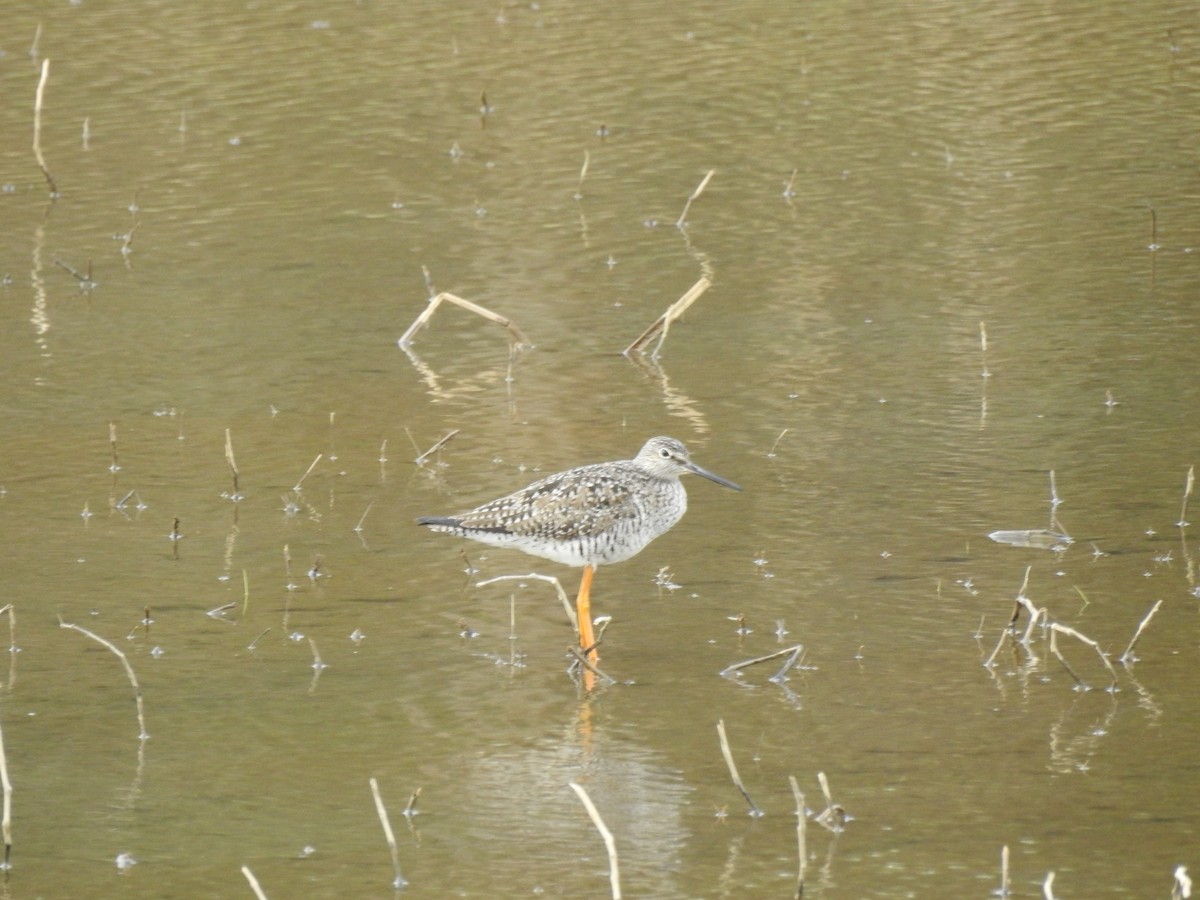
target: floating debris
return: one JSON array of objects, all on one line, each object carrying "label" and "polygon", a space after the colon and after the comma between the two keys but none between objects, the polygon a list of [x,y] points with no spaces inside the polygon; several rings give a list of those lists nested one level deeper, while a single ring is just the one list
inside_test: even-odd
[{"label": "floating debris", "polygon": [[1032,529],[1028,530],[1001,530],[990,533],[988,537],[995,542],[1020,547],[1051,550],[1060,549],[1073,543],[1073,539],[1066,535],[1046,529]]}]

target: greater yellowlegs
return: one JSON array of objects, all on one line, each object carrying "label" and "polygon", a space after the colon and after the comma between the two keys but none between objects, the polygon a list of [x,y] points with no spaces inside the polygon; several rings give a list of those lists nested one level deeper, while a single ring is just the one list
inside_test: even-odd
[{"label": "greater yellowlegs", "polygon": [[512,548],[562,564],[584,568],[576,604],[581,648],[595,659],[595,641],[590,612],[590,589],[596,566],[628,560],[677,523],[687,510],[687,496],[679,477],[690,472],[737,491],[739,486],[691,462],[686,446],[671,437],[655,437],[648,440],[634,459],[587,465],[546,477],[520,490],[455,516],[419,516],[417,524],[491,545]]}]

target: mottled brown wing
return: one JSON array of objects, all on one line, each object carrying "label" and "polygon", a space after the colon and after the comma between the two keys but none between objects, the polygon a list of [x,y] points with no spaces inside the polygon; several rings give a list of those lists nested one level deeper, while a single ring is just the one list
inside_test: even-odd
[{"label": "mottled brown wing", "polygon": [[563,541],[592,537],[609,532],[621,521],[636,519],[641,515],[632,491],[615,479],[604,476],[608,466],[587,466],[538,481],[515,493],[488,503],[468,513],[455,517],[463,528],[524,536],[534,536]]}]

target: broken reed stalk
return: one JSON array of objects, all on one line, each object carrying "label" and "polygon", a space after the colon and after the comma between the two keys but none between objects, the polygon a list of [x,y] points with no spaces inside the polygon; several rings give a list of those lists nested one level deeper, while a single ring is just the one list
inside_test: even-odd
[{"label": "broken reed stalk", "polygon": [[667,335],[670,325],[684,313],[712,284],[707,277],[702,276],[689,290],[676,301],[636,339],[622,352],[626,356],[635,353],[640,354],[644,353],[645,347],[656,334],[661,336],[651,355],[651,359],[656,359]]},{"label": "broken reed stalk", "polygon": [[401,873],[397,843],[381,795],[376,778],[372,776],[369,781],[378,815],[388,844],[392,859],[394,871],[393,887],[397,889],[404,887],[407,883]]},{"label": "broken reed stalk", "polygon": [[575,199],[582,199],[582,188],[590,163],[590,153],[585,149],[584,161],[580,172]]},{"label": "broken reed stalk", "polygon": [[825,810],[814,819],[817,823],[835,833],[842,833],[847,819],[847,814],[843,807],[833,802],[832,796],[827,777],[823,771],[818,771],[817,776],[826,804]]},{"label": "broken reed stalk", "polygon": [[1188,525],[1186,518],[1189,499],[1193,491],[1195,480],[1194,464],[1189,468],[1186,480],[1180,516],[1177,525],[1182,528]]},{"label": "broken reed stalk", "polygon": [[1009,871],[1009,861],[1010,853],[1008,845],[1004,845],[1001,854],[1001,884],[997,893],[1001,897],[1008,897],[1011,892],[1011,885]]},{"label": "broken reed stalk", "polygon": [[35,95],[34,114],[33,151],[37,162],[48,184],[52,198],[56,198],[59,193],[56,183],[47,166],[41,147],[41,116],[43,105],[45,87],[48,79],[50,59],[46,58],[42,60],[41,72]]},{"label": "broken reed stalk", "polygon": [[302,483],[314,469],[324,456],[324,453],[319,453],[301,477],[293,487],[293,492],[300,493]]},{"label": "broken reed stalk", "polygon": [[1174,878],[1172,890],[1172,900],[1184,900],[1191,897],[1192,883],[1185,866],[1180,865],[1175,869],[1173,874]]},{"label": "broken reed stalk", "polygon": [[115,424],[110,422],[109,425],[109,438],[112,457],[112,462],[110,466],[110,472],[116,473],[120,468],[117,447],[117,430]]},{"label": "broken reed stalk", "polygon": [[1048,624],[1051,631],[1051,650],[1081,687],[1087,687],[1077,674],[1073,671],[1057,648],[1055,637],[1058,632],[1074,637],[1094,650],[1112,677],[1112,683],[1109,689],[1115,691],[1118,678],[1116,670],[1096,641],[1092,640],[1075,629],[1050,620]]},{"label": "broken reed stalk", "polygon": [[1129,644],[1119,659],[1124,665],[1136,661],[1136,657],[1132,655],[1134,649],[1144,630],[1162,605],[1163,601],[1159,598],[1139,624]]},{"label": "broken reed stalk", "polygon": [[[567,649],[570,654],[588,671],[597,677],[610,684],[618,683],[616,679],[599,669],[595,662],[589,658],[579,646],[575,645],[569,645]],[[598,637],[594,646],[598,646],[601,643]],[[587,648],[590,650],[594,648]]]},{"label": "broken reed stalk", "polygon": [[416,332],[428,322],[443,301],[448,301],[493,322],[501,325],[509,331],[510,337],[519,347],[533,347],[532,341],[510,320],[478,304],[447,292],[441,292],[430,299],[427,306],[397,342],[402,349],[409,347]]},{"label": "broken reed stalk", "polygon": [[716,173],[716,169],[711,169],[705,176],[700,183],[687,200],[679,218],[675,224],[677,228],[682,228],[685,224],[688,213],[693,202],[700,197],[710,181]]},{"label": "broken reed stalk", "polygon": [[233,494],[231,499],[237,500],[241,498],[239,486],[239,474],[233,450],[231,438],[231,429],[225,428],[225,457],[231,470],[233,482]]},{"label": "broken reed stalk", "polygon": [[417,814],[416,806],[421,794],[422,788],[418,787],[411,795],[402,814],[405,818],[411,820],[411,818]]},{"label": "broken reed stalk", "polygon": [[62,621],[60,615],[59,620],[61,628],[76,631],[96,641],[106,647],[119,658],[134,689],[138,721],[140,730],[139,739],[144,742],[150,737],[146,729],[144,715],[142,691],[133,669],[124,652],[111,642],[89,630],[80,626]]},{"label": "broken reed stalk", "polygon": [[750,815],[755,818],[763,817],[764,813],[753,801],[739,775],[732,754],[723,719],[717,722],[717,729],[719,736],[722,753],[734,783],[750,807]]},{"label": "broken reed stalk", "polygon": [[1037,614],[1029,600],[1025,596],[1025,592],[1028,587],[1032,566],[1027,566],[1022,584],[1014,602],[1014,608],[1007,625],[1002,631],[995,647],[983,664],[985,668],[992,668],[996,658],[1006,642],[1013,638],[1012,630],[1018,620],[1020,612],[1023,607],[1029,609],[1031,621],[1026,633],[1027,639],[1037,619]]},{"label": "broken reed stalk", "polygon": [[17,650],[15,639],[15,629],[16,625],[15,612],[15,608],[13,604],[9,603],[0,609],[0,614],[7,613],[9,623],[10,637],[10,643],[9,647],[10,653],[16,654]]},{"label": "broken reed stalk", "polygon": [[13,790],[9,777],[2,728],[0,728],[0,784],[3,790],[3,809],[0,825],[2,829],[4,844],[4,857],[3,864],[0,868],[7,872],[12,868],[11,861],[13,841],[12,834],[11,811],[11,802]]},{"label": "broken reed stalk", "polygon": [[443,447],[460,432],[460,429],[453,429],[439,440],[427,450],[419,455],[413,462],[417,465],[421,465],[432,455],[438,451]]},{"label": "broken reed stalk", "polygon": [[1022,584],[1018,592],[1012,615],[1008,624],[1010,628],[1017,622],[1022,605],[1021,601],[1025,596],[1025,592],[1028,587],[1032,566],[1027,566]]},{"label": "broken reed stalk", "polygon": [[604,822],[586,790],[573,780],[569,785],[575,792],[583,804],[593,823],[601,835],[605,844],[610,864],[610,880],[613,900],[621,900],[621,893],[618,858],[614,837]]},{"label": "broken reed stalk", "polygon": [[798,854],[798,870],[797,883],[794,897],[798,900],[803,896],[806,874],[807,863],[805,798],[799,787],[797,780],[793,775],[788,775],[789,781],[796,805]]},{"label": "broken reed stalk", "polygon": [[[719,673],[722,677],[727,677],[736,672],[753,665],[786,656],[798,657],[799,653],[803,651],[803,645],[797,644],[763,656],[735,663],[728,666]],[[794,665],[795,658],[780,673],[772,677],[776,679]]]},{"label": "broken reed stalk", "polygon": [[250,869],[246,864],[241,867],[241,872],[247,880],[253,892],[258,900],[267,900],[266,894],[263,891],[258,881]]},{"label": "broken reed stalk", "polygon": [[474,583],[477,589],[497,582],[515,580],[538,580],[552,584],[555,588],[573,629],[578,633],[579,627],[575,608],[559,581],[556,577],[543,575],[536,573],[530,573],[526,575],[504,575]]},{"label": "broken reed stalk", "polygon": [[1053,892],[1053,883],[1055,879],[1055,872],[1052,870],[1047,873],[1042,886],[1044,900],[1055,900]]},{"label": "broken reed stalk", "polygon": [[1004,628],[1001,633],[996,645],[989,657],[984,661],[983,666],[989,669],[993,667],[995,660],[1005,643],[1012,638],[1012,632],[1010,628]]}]

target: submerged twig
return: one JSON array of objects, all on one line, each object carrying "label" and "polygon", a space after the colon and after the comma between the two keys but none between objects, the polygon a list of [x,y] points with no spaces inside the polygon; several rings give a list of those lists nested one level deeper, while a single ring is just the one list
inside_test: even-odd
[{"label": "submerged twig", "polygon": [[754,802],[750,796],[737,770],[727,736],[724,722],[722,718],[717,724],[717,729],[719,736],[722,753],[734,783],[750,807],[750,815],[755,818],[761,817],[765,814]]},{"label": "submerged twig", "polygon": [[586,790],[573,780],[569,785],[575,792],[583,804],[593,823],[601,835],[605,844],[610,864],[610,880],[613,900],[621,900],[621,893],[618,858],[614,837],[604,822]]}]

